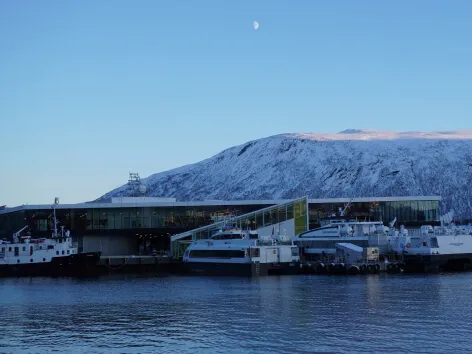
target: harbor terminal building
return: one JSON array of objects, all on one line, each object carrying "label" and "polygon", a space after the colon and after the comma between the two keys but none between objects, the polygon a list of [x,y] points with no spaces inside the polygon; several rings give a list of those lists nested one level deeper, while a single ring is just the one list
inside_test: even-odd
[{"label": "harbor terminal building", "polygon": [[[323,219],[337,215],[342,211],[343,215],[361,220],[382,221],[387,224],[396,217],[397,225],[403,224],[407,227],[416,227],[424,224],[439,225],[439,205],[441,200],[440,196],[420,196],[416,197],[387,197],[316,199],[303,198],[291,200],[234,200],[178,201],[173,198],[133,197],[122,197],[94,202],[55,205],[58,224],[69,230],[80,251],[102,251],[103,256],[149,254],[157,252],[169,252],[174,239],[183,237],[192,230],[210,231],[213,226],[219,225],[230,217],[238,221],[238,226],[253,230],[270,230],[291,219],[289,234],[297,233],[319,226]],[[43,237],[50,236],[53,226],[53,211],[51,203],[46,205],[23,205],[9,208],[3,207],[0,211],[0,239],[10,240],[13,233],[27,226],[27,232],[34,237]],[[193,232],[190,237],[205,237],[203,233]]]}]

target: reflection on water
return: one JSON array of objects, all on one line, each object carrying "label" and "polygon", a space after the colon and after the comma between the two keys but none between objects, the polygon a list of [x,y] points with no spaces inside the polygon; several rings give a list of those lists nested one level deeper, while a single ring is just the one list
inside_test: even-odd
[{"label": "reflection on water", "polygon": [[447,275],[336,277],[312,276],[288,276],[253,279],[242,278],[109,276],[92,279],[38,278],[0,279],[0,297],[2,309],[0,352],[131,352],[209,352],[222,353],[245,352],[259,353],[368,352],[467,352],[472,346],[470,325],[472,321],[472,273]]}]

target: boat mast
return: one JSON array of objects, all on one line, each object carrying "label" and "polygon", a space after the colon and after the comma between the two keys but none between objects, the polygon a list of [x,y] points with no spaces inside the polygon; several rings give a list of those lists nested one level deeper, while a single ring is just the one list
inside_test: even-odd
[{"label": "boat mast", "polygon": [[59,204],[59,199],[57,196],[54,201],[53,208],[54,227],[53,236],[56,237],[58,236],[57,229],[56,209],[56,205]]}]

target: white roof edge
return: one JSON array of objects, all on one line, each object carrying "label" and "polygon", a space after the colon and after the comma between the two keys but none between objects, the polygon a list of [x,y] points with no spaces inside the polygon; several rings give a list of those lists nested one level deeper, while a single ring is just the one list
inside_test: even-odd
[{"label": "white roof edge", "polygon": [[[57,204],[56,209],[63,209],[118,208],[147,207],[174,207],[197,206],[219,206],[242,205],[272,205],[285,203],[304,198],[272,200],[248,200],[218,201],[214,200],[210,201],[192,201],[170,202],[150,202],[128,203],[92,203],[62,204]],[[403,201],[442,201],[440,196],[408,196],[406,197],[370,197],[348,198],[338,198],[308,199],[308,203],[346,203],[350,201],[355,202],[364,202]],[[46,210],[52,208],[52,204],[41,204],[39,205],[23,205],[5,209],[0,211],[0,215],[22,210]]]},{"label": "white roof edge", "polygon": [[308,199],[309,203],[346,203],[350,201],[353,202],[371,202],[394,201],[441,201],[443,197],[439,196],[402,196],[400,197],[369,197],[347,198],[334,198],[312,199]]}]

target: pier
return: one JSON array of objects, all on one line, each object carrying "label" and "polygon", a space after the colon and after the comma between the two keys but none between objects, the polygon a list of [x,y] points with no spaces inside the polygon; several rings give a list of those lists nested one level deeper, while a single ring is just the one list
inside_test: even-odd
[{"label": "pier", "polygon": [[158,255],[154,256],[144,255],[124,255],[120,256],[101,256],[97,266],[103,272],[111,273],[114,272],[152,272],[175,273],[180,269],[181,262],[165,255]]},{"label": "pier", "polygon": [[372,274],[387,273],[392,274],[404,272],[405,266],[403,262],[399,261],[387,262],[389,263],[381,262],[363,262],[350,264],[339,262],[318,262],[314,263],[306,262],[301,265],[301,274],[313,274],[336,275],[349,275],[364,274],[362,275]]}]

